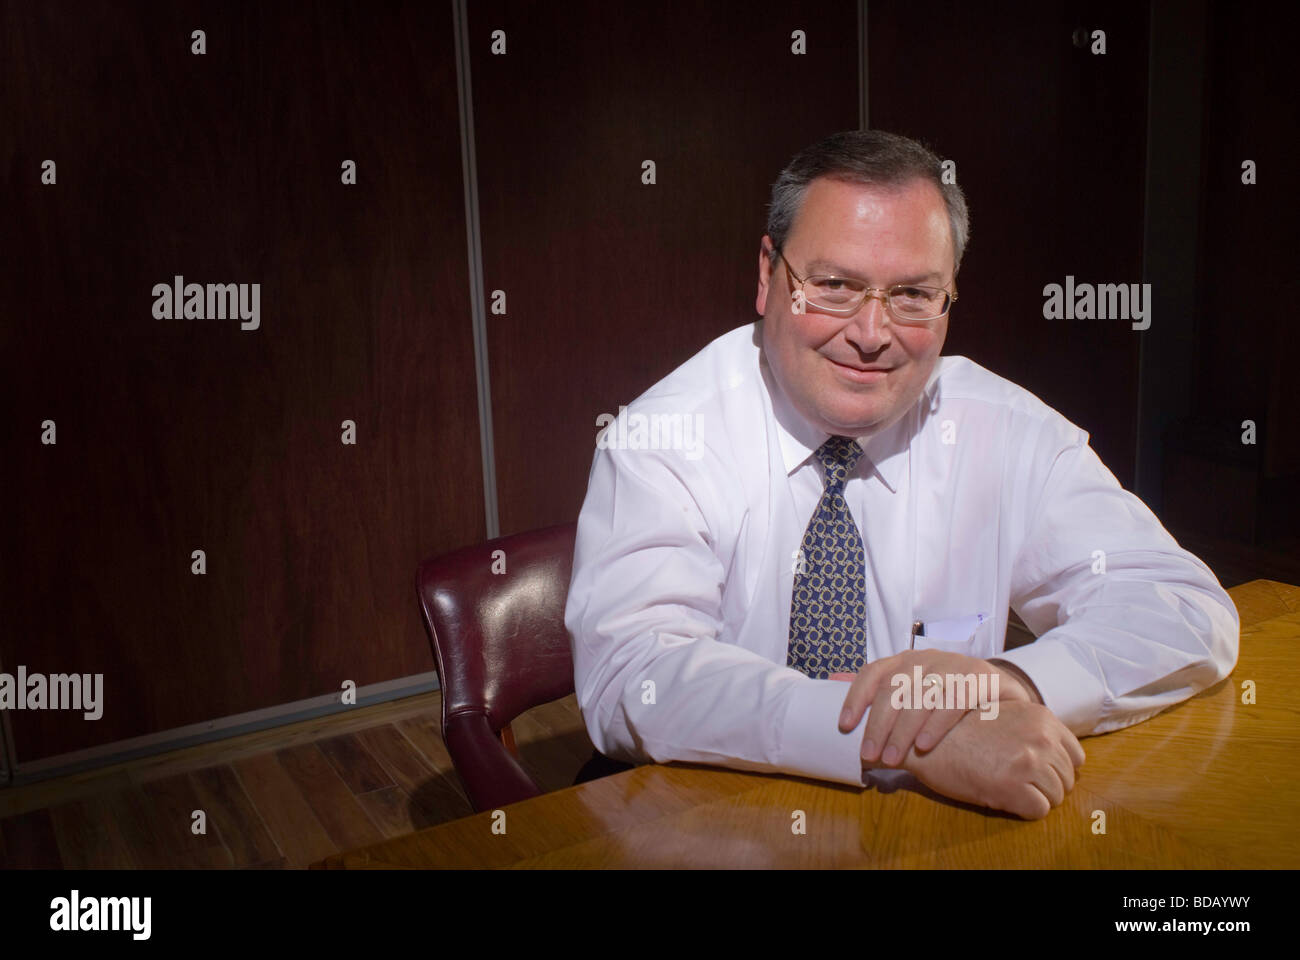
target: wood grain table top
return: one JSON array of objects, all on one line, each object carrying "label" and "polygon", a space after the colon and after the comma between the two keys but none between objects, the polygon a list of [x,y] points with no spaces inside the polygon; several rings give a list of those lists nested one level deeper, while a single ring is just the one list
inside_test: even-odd
[{"label": "wood grain table top", "polygon": [[[1229,679],[1131,729],[1081,739],[1087,755],[1072,793],[1043,820],[1031,821],[942,798],[909,776],[897,787],[864,789],[784,775],[763,775],[688,764],[649,765],[326,859],[316,866],[341,869],[450,867],[627,868],[1293,868],[1300,867],[1300,630],[1300,587],[1258,579],[1229,590],[1242,619],[1239,662]],[[1246,681],[1254,682],[1254,704],[1243,703]]]}]

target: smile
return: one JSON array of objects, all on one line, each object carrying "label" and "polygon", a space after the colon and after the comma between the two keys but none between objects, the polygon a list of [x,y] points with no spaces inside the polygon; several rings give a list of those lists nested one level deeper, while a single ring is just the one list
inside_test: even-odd
[{"label": "smile", "polygon": [[873,383],[885,379],[890,370],[865,370],[836,362],[827,358],[839,374],[849,380],[856,383]]}]

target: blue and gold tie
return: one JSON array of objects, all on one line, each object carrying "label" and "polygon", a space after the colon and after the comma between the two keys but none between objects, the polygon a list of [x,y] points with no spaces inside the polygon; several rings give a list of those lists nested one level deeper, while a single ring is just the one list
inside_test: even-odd
[{"label": "blue and gold tie", "polygon": [[826,678],[833,672],[857,673],[866,662],[865,554],[861,536],[843,496],[845,480],[864,451],[852,438],[832,436],[815,453],[825,469],[826,483],[824,493],[808,524],[796,562],[791,607],[787,665],[815,678]]}]

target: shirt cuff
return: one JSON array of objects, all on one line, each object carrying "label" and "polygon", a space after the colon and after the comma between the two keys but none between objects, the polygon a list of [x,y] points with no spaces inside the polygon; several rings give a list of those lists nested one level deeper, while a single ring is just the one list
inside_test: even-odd
[{"label": "shirt cuff", "polygon": [[839,716],[850,687],[849,682],[802,677],[792,691],[783,726],[779,762],[781,768],[796,774],[862,787],[864,783],[860,750],[869,708],[853,731],[840,733]]},{"label": "shirt cuff", "polygon": [[1091,734],[1100,721],[1105,695],[1104,689],[1096,677],[1076,661],[1061,639],[1054,639],[1049,631],[1033,642],[1011,650],[999,652],[995,657],[1013,664],[1024,672],[1036,686],[1046,707],[1077,736]]}]

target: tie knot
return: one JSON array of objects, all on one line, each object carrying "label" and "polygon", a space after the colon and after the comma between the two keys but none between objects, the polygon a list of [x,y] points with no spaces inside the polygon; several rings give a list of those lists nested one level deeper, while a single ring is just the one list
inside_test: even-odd
[{"label": "tie knot", "polygon": [[816,455],[823,465],[825,469],[828,486],[842,487],[848,475],[864,451],[854,439],[840,436],[832,436],[816,451]]}]

